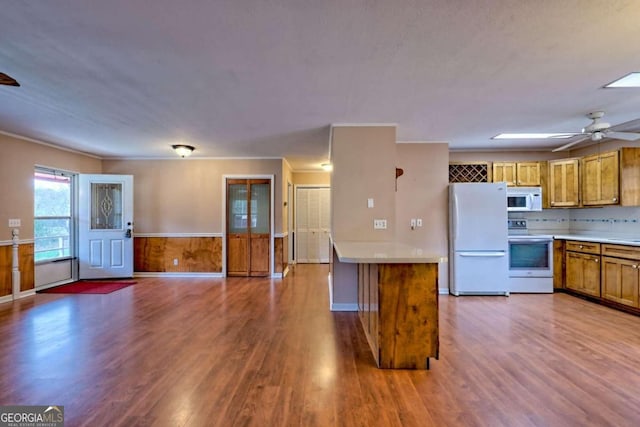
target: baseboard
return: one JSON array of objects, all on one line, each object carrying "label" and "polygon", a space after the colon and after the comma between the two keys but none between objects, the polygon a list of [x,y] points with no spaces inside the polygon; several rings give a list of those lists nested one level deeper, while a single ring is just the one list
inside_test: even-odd
[{"label": "baseboard", "polygon": [[280,279],[284,277],[284,273],[273,273],[271,276],[271,278],[277,279],[280,278]]},{"label": "baseboard", "polygon": [[439,288],[438,293],[441,295],[445,295],[449,294],[449,289],[447,288]]},{"label": "baseboard", "polygon": [[[36,293],[35,288],[30,290],[20,292],[17,299],[19,299],[30,296],[35,295]],[[2,297],[0,297],[0,303],[5,303],[14,301],[13,296],[14,295],[10,294]]]},{"label": "baseboard", "polygon": [[358,304],[356,303],[331,303],[330,309],[331,311],[342,312],[357,312],[358,310]]},{"label": "baseboard", "polygon": [[135,272],[133,277],[138,277],[142,278],[147,277],[172,277],[195,278],[222,278],[224,277],[223,273],[219,272],[206,273],[188,272]]}]

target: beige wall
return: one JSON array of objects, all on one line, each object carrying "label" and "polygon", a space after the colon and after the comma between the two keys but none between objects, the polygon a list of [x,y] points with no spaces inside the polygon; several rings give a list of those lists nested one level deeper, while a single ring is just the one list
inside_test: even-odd
[{"label": "beige wall", "polygon": [[331,173],[322,171],[324,172],[293,172],[293,185],[330,185],[331,181]]},{"label": "beige wall", "polygon": [[103,160],[103,174],[130,174],[134,176],[135,231],[139,233],[222,233],[224,228],[222,223],[223,203],[223,175],[275,175],[274,190],[275,190],[274,219],[275,233],[282,233],[282,216],[283,161],[279,159],[257,160],[180,159],[170,160]]},{"label": "beige wall", "polygon": [[[331,150],[333,169],[331,176],[332,236],[335,241],[394,241],[395,215],[395,167],[396,151],[395,136],[396,130],[395,126],[339,126],[333,128]],[[384,230],[373,230],[373,219],[386,219],[388,228]],[[367,198],[374,198],[374,208],[367,208]]]},{"label": "beige wall", "polygon": [[449,162],[455,162],[492,161],[536,161],[558,159],[570,157],[567,152],[558,152],[554,153],[550,151],[468,151],[463,152],[451,151],[449,154]]},{"label": "beige wall", "polygon": [[[404,174],[397,179],[396,205],[396,241],[407,243],[436,255],[447,256],[448,249],[447,242],[448,212],[448,144],[444,143],[422,144],[409,144],[404,143],[396,145],[398,167],[403,168]],[[422,218],[423,226],[411,230],[410,223],[411,218]]]},{"label": "beige wall", "polygon": [[34,210],[33,178],[35,165],[44,166],[79,173],[101,173],[101,160],[93,157],[55,148],[45,145],[6,135],[0,133],[0,145],[2,152],[0,159],[0,240],[11,240],[11,231],[8,227],[8,219],[12,218],[21,219],[20,239],[32,239],[34,235],[33,222]]}]

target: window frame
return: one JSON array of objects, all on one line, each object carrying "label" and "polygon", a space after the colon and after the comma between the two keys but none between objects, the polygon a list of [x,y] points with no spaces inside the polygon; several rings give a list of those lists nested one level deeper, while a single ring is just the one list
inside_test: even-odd
[{"label": "window frame", "polygon": [[[75,209],[76,174],[66,171],[36,166],[34,170],[34,253],[34,261],[35,265],[71,260],[75,259],[77,243],[75,234],[76,208]],[[69,183],[69,215],[52,215],[40,216],[36,215],[36,195],[35,182],[38,178],[37,174],[43,174],[62,177],[66,178]],[[54,236],[40,237],[36,236],[36,224],[38,220],[67,220],[69,225],[68,244],[68,248],[63,247],[56,249],[37,250],[37,241],[40,239],[48,239],[54,237],[68,237],[66,236]],[[42,259],[37,259],[38,253],[53,251],[58,250],[63,252],[67,249],[68,254]]]}]

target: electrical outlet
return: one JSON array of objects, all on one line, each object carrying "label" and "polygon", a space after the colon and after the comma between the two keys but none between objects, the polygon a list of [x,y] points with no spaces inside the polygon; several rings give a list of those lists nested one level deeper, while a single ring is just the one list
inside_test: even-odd
[{"label": "electrical outlet", "polygon": [[422,227],[423,223],[422,224],[422,219],[420,218],[419,217],[416,221],[417,227]]},{"label": "electrical outlet", "polygon": [[8,226],[11,227],[20,227],[21,225],[21,220],[19,219],[9,219],[8,222]]},{"label": "electrical outlet", "polygon": [[386,219],[374,219],[374,229],[386,229],[387,227],[387,223]]},{"label": "electrical outlet", "polygon": [[174,258],[173,263],[174,266],[178,266],[178,259],[176,258]]}]

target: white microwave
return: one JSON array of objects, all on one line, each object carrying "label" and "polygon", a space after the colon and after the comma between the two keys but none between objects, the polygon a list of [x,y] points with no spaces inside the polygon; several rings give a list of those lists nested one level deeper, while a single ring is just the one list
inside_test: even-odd
[{"label": "white microwave", "polygon": [[528,211],[542,211],[542,191],[541,187],[507,187],[507,209],[509,212]]}]

